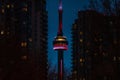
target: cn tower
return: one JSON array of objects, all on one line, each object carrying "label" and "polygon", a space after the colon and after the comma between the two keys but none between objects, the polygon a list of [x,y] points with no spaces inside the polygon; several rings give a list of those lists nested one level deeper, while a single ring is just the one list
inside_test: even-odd
[{"label": "cn tower", "polygon": [[68,42],[65,36],[63,36],[62,25],[62,0],[59,0],[59,6],[58,10],[59,14],[59,23],[57,36],[54,38],[53,45],[53,49],[57,51],[58,51],[58,79],[56,80],[64,80],[64,65],[63,52],[68,49]]}]

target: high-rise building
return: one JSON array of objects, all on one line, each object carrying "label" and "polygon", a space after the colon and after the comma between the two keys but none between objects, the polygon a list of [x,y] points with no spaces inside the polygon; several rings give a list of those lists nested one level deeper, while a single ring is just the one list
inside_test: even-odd
[{"label": "high-rise building", "polygon": [[47,80],[47,28],[47,20],[46,1],[44,0],[23,0],[25,1],[19,0],[1,0],[0,3],[0,48],[1,52],[0,57],[0,75],[1,73],[0,79],[3,80]]},{"label": "high-rise building", "polygon": [[115,16],[115,15],[108,16],[98,12],[90,10],[85,10],[87,11],[82,11],[78,12],[78,17],[75,21],[72,27],[72,65],[73,63],[72,70],[72,80],[119,80],[120,68],[120,49],[119,51],[120,45],[120,37],[119,39],[120,33],[120,27],[117,26],[120,25],[120,21],[119,16]]}]

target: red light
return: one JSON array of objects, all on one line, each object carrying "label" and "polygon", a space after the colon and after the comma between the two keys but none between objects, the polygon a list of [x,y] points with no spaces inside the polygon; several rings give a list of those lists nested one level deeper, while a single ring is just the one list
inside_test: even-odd
[{"label": "red light", "polygon": [[66,44],[55,44],[53,48],[55,50],[60,50],[58,49],[63,50],[61,49],[66,50],[68,49]]}]

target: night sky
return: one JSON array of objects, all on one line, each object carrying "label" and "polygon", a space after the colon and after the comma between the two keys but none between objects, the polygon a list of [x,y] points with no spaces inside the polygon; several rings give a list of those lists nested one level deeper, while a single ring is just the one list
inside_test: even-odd
[{"label": "night sky", "polygon": [[[63,35],[66,36],[69,43],[69,45],[67,46],[69,46],[67,51],[64,52],[64,64],[65,68],[69,69],[70,71],[71,69],[71,30],[72,24],[73,24],[75,19],[77,18],[78,12],[78,11],[82,10],[86,9],[85,8],[88,4],[88,0],[62,0],[63,6]],[[55,36],[57,35],[58,27],[58,10],[59,0],[46,0],[47,2],[48,19],[48,59],[51,64],[52,62],[52,66],[56,66],[55,65],[57,66],[57,51],[54,51],[53,48],[52,41],[53,41]]]}]

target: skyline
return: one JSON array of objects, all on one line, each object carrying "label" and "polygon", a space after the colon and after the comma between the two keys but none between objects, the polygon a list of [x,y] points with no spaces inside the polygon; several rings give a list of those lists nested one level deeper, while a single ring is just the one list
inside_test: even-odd
[{"label": "skyline", "polygon": [[[84,10],[84,7],[88,5],[88,0],[79,0],[73,1],[75,0],[69,0],[69,4],[67,1],[68,0],[64,0],[63,2],[62,0],[63,6],[63,34],[64,32],[63,36],[64,35],[67,37],[69,45],[68,43],[68,51],[65,51],[64,54],[64,64],[65,68],[70,69],[69,71],[71,71],[71,30],[72,24],[73,24],[75,19],[77,18],[78,12],[80,10]],[[47,0],[47,4],[48,18],[48,61],[50,61],[50,64],[51,62],[53,66],[57,66],[57,52],[52,49],[53,45],[52,47],[52,42],[57,33],[58,23],[58,7],[59,3],[58,1],[60,0],[50,1],[52,0]]]},{"label": "skyline", "polygon": [[[10,0],[1,1],[0,10],[0,46],[1,50],[0,61],[0,80],[41,80],[59,80],[57,79],[64,80],[79,80],[104,80],[102,79],[111,80],[119,80],[120,68],[120,58],[119,49],[120,38],[119,40],[120,32],[120,4],[116,3],[117,0],[114,0],[116,4],[110,3],[108,5],[108,1],[102,0],[103,2],[98,2],[98,4],[102,4],[94,7],[95,2],[92,5],[92,0],[74,0],[76,1],[70,0],[68,3],[67,0],[35,0],[27,1],[29,0],[23,1],[19,0],[15,2]],[[59,5],[59,1],[62,1],[63,6]],[[64,54],[64,59],[62,58]],[[110,9],[110,5],[112,6]],[[109,9],[105,9],[109,7]]]}]

